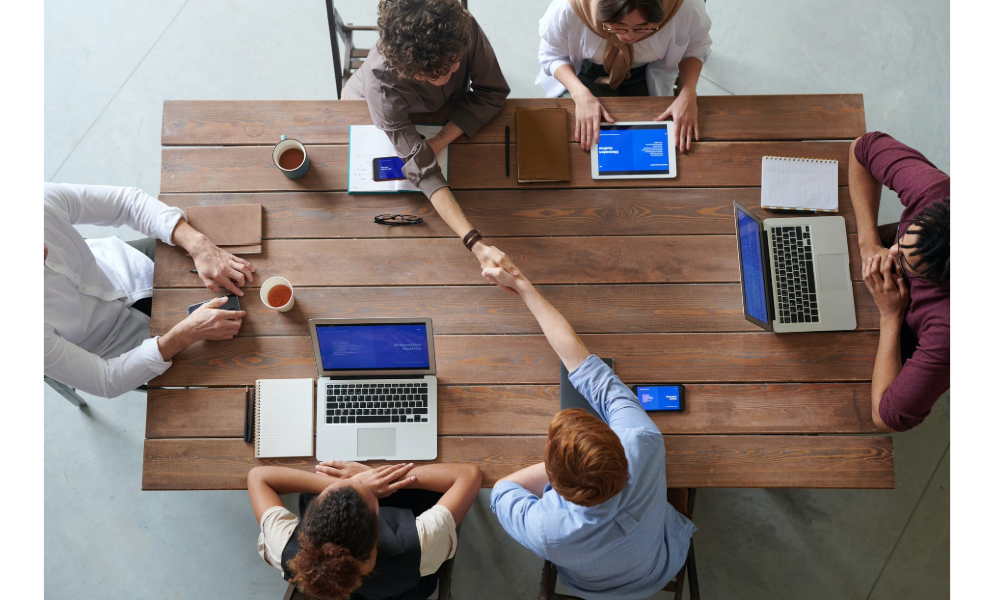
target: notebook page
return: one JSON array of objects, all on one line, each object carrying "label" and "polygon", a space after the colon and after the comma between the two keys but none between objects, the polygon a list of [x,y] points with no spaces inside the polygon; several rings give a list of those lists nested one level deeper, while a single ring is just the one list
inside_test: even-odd
[{"label": "notebook page", "polygon": [[296,457],[313,455],[313,395],[314,381],[310,379],[286,379],[282,380],[258,380],[257,413],[258,425],[257,438],[258,458],[273,457]]},{"label": "notebook page", "polygon": [[821,211],[834,212],[838,211],[838,162],[833,160],[764,156],[762,162],[762,207],[772,209]]},{"label": "notebook page", "polygon": [[[349,151],[349,176],[348,193],[383,192],[419,192],[419,189],[407,180],[374,181],[372,163],[375,158],[396,156],[396,151],[386,134],[373,125],[350,126]],[[432,126],[416,125],[417,131],[429,140],[442,130],[443,126]],[[443,175],[447,180],[448,174],[448,148],[446,147],[436,156]]]}]

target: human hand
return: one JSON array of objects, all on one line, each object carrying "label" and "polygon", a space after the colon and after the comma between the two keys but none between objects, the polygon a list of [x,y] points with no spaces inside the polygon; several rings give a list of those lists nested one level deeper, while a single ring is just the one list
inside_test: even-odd
[{"label": "human hand", "polygon": [[363,472],[372,470],[372,467],[357,462],[347,461],[330,460],[319,463],[315,468],[317,473],[325,474],[334,477],[344,479],[350,478]]},{"label": "human hand", "polygon": [[216,293],[220,293],[220,286],[238,296],[243,296],[244,292],[238,288],[248,282],[253,282],[254,267],[247,261],[220,248],[206,238],[204,242],[190,252],[199,276],[207,288]]},{"label": "human hand", "polygon": [[574,140],[580,142],[583,151],[590,151],[591,145],[597,143],[599,138],[599,127],[602,119],[607,122],[614,124],[614,120],[593,94],[588,91],[579,93],[573,97],[575,104],[575,127]]},{"label": "human hand", "polygon": [[888,257],[884,258],[880,255],[874,255],[864,262],[862,269],[863,280],[873,298],[882,318],[902,320],[909,302],[909,291],[908,286],[900,273],[894,271],[894,262]]},{"label": "human hand", "polygon": [[892,259],[888,249],[879,244],[877,245],[859,247],[861,258],[864,265],[871,258],[877,255],[881,257],[881,260],[888,260],[892,261]]},{"label": "human hand", "polygon": [[682,90],[667,109],[653,120],[662,121],[672,116],[675,123],[674,144],[681,152],[685,152],[691,148],[692,134],[696,141],[700,139],[698,125],[698,119],[697,98],[694,92]]},{"label": "human hand", "polygon": [[490,281],[497,284],[503,290],[519,295],[521,290],[531,283],[522,275],[514,276],[504,269],[500,267],[487,267],[482,270],[482,275]]},{"label": "human hand", "polygon": [[[485,269],[493,267],[498,267],[515,277],[519,274],[519,271],[506,254],[494,246],[488,246],[481,242],[474,244],[473,250],[480,262],[482,268]],[[519,293],[512,288],[500,284],[495,277],[487,276],[489,281],[498,285],[505,291],[516,294]]]},{"label": "human hand", "polygon": [[219,307],[226,303],[227,298],[223,297],[213,299],[199,307],[176,326],[184,332],[188,345],[200,340],[223,340],[230,339],[238,333],[242,323],[242,318],[246,315],[245,311],[220,310]]},{"label": "human hand", "polygon": [[350,478],[359,481],[368,487],[377,498],[384,498],[416,481],[416,477],[406,475],[414,467],[413,463],[406,464],[387,465],[357,473]]}]

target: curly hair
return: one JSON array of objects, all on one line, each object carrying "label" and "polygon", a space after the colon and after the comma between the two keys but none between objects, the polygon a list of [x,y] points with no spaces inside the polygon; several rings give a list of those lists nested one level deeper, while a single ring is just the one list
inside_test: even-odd
[{"label": "curly hair", "polygon": [[548,440],[545,450],[545,469],[554,490],[567,501],[586,507],[595,506],[605,502],[622,491],[628,481],[628,461],[622,444],[617,435],[605,422],[582,409],[566,409],[556,414],[548,429]]},{"label": "curly hair", "polygon": [[911,268],[923,278],[939,285],[948,285],[950,278],[950,198],[929,205],[919,216],[916,216],[908,227],[920,227],[916,243],[907,245],[900,244],[900,248],[914,249],[910,254],[918,259],[915,264],[910,264]]},{"label": "curly hair", "polygon": [[379,533],[379,521],[377,515],[354,488],[344,487],[332,491],[322,498],[315,499],[304,514],[299,535],[300,550],[288,565],[293,574],[291,581],[302,592],[310,596],[325,600],[342,600],[361,585],[363,578],[361,570],[375,548]]},{"label": "curly hair", "polygon": [[448,73],[453,64],[460,61],[471,45],[472,23],[471,16],[457,0],[381,0],[379,4],[378,30],[379,34],[378,49],[388,66],[396,71],[401,78],[411,80],[418,76],[435,79]]}]

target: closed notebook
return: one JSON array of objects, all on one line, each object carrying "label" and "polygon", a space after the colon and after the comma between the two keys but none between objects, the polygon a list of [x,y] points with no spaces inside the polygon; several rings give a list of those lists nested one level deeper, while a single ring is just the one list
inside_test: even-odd
[{"label": "closed notebook", "polygon": [[262,249],[262,204],[242,204],[240,205],[205,206],[193,206],[185,209],[188,223],[206,236],[216,245],[234,254],[260,253]]},{"label": "closed notebook", "polygon": [[256,385],[255,434],[255,458],[301,457],[314,455],[313,399],[314,381],[310,379],[283,379],[257,380]]},{"label": "closed notebook", "polygon": [[547,182],[567,182],[571,180],[568,132],[568,110],[557,108],[541,108],[537,109],[516,109],[515,114],[516,154],[518,183]]},{"label": "closed notebook", "polygon": [[838,212],[838,161],[832,160],[791,157],[764,156],[762,162],[762,179],[761,204],[764,209],[820,212]]},{"label": "closed notebook", "polygon": [[[573,386],[569,379],[569,373],[564,364],[560,360],[560,410],[572,408],[582,408],[595,416],[599,416],[588,400]],[[613,370],[614,368],[614,362],[613,358],[600,358]]]}]

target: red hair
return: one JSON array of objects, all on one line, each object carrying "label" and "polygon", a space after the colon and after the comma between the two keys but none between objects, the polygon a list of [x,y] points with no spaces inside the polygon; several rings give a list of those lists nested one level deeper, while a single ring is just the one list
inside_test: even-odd
[{"label": "red hair", "polygon": [[605,422],[582,409],[568,409],[558,412],[549,426],[547,443],[545,451],[545,469],[553,489],[563,498],[575,504],[587,507],[599,505],[621,492],[628,481],[628,463],[623,446],[617,435]]}]

